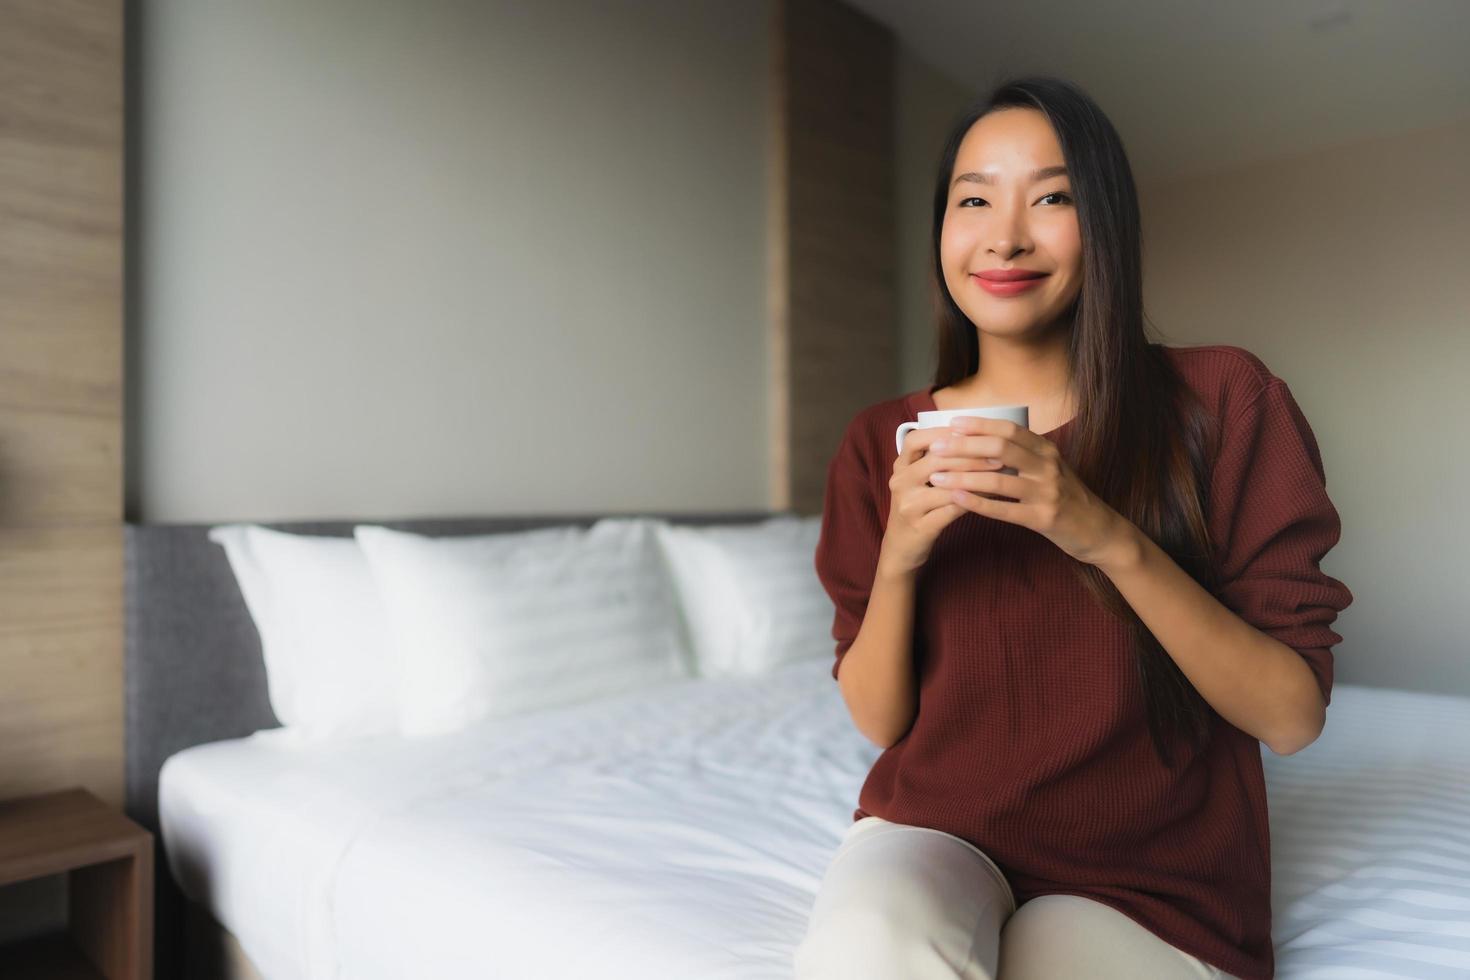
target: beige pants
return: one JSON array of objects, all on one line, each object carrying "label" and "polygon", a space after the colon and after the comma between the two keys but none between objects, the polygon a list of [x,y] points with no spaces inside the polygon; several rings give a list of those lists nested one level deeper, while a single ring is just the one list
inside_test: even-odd
[{"label": "beige pants", "polygon": [[1122,913],[1102,903],[1074,895],[1041,895],[1016,908],[1013,892],[997,867],[985,854],[965,840],[936,829],[894,823],[873,815],[852,823],[826,871],[794,959],[796,980],[858,980],[862,978],[945,980],[1139,980],[1238,980],[1209,964],[1170,945]]}]

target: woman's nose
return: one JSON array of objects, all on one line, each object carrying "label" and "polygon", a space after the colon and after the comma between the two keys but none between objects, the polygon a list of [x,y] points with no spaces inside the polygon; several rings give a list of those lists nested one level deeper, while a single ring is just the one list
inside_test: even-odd
[{"label": "woman's nose", "polygon": [[1019,207],[1001,204],[996,206],[990,217],[991,221],[992,249],[997,255],[1007,258],[1016,252],[1024,249],[1028,237],[1025,227],[1024,210]]}]

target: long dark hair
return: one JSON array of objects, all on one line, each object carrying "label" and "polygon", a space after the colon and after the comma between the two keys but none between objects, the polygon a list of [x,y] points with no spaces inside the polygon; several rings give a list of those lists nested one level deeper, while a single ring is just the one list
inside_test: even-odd
[{"label": "long dark hair", "polygon": [[[1208,447],[1215,436],[1210,415],[1172,365],[1162,347],[1147,340],[1144,329],[1139,208],[1132,173],[1119,135],[1095,102],[1071,82],[1043,75],[1008,79],[960,114],[945,144],[937,175],[933,204],[932,258],[937,290],[937,387],[948,386],[972,375],[980,368],[976,327],[956,305],[945,284],[940,255],[941,234],[958,147],[974,122],[994,109],[1020,107],[1042,111],[1056,132],[1070,178],[1079,224],[1083,271],[1081,291],[1071,310],[1072,327],[1067,348],[1077,413],[1064,448],[1068,463],[1092,492],[1136,525],[1212,593],[1217,573],[1207,525]],[[1173,769],[1172,748],[1182,738],[1201,752],[1212,734],[1211,709],[1105,574],[1092,564],[1077,562],[1078,575],[1102,605],[1131,629],[1137,674],[1155,750],[1165,766]]]}]

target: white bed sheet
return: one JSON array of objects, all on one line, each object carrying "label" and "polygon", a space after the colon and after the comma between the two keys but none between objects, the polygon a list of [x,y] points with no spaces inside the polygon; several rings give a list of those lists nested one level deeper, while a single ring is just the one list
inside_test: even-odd
[{"label": "white bed sheet", "polygon": [[[312,747],[291,745],[276,732],[196,746],[167,759],[160,777],[161,824],[170,864],[185,893],[212,909],[270,980],[377,980],[424,976],[789,979],[791,956],[832,851],[849,824],[857,792],[878,751],[853,729],[824,657],[751,679],[681,680],[615,699],[488,723],[450,735],[413,741],[383,735]],[[1337,685],[1323,738],[1295,757],[1264,755],[1271,809],[1277,973],[1284,980],[1470,976],[1470,698]]]}]

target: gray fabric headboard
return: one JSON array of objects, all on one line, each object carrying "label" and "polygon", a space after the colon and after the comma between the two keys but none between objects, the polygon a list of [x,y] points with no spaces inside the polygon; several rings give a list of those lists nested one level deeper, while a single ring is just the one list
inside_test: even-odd
[{"label": "gray fabric headboard", "polygon": [[[158,773],[167,756],[193,745],[245,735],[279,725],[268,702],[260,640],[221,546],[207,539],[210,524],[125,524],[125,772],[126,810],[131,817],[158,834]],[[354,524],[372,524],[433,536],[497,533],[558,524],[589,525],[600,517],[632,515],[564,515],[261,523],[284,532],[351,537]],[[714,513],[646,514],[676,523],[706,524],[750,522],[789,512],[751,511]]]}]

